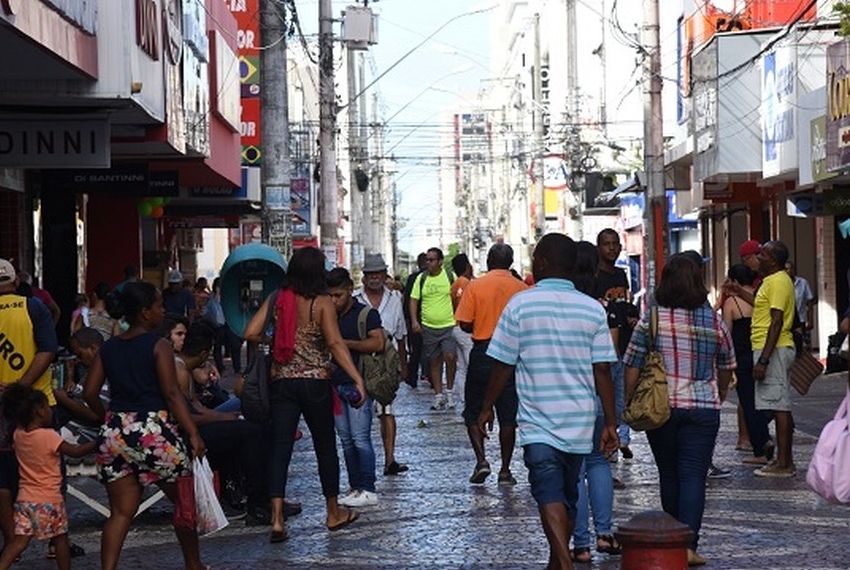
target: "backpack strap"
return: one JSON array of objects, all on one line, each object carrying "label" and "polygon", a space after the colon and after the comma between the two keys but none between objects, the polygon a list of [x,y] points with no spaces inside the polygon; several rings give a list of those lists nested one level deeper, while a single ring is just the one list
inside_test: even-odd
[{"label": "backpack strap", "polygon": [[[423,291],[424,283],[427,278],[429,274],[428,271],[421,271],[419,279],[419,296],[418,301],[421,308],[422,302],[422,295]],[[421,313],[420,318],[421,320]]]},{"label": "backpack strap", "polygon": [[367,338],[368,334],[366,329],[367,325],[367,320],[368,314],[371,308],[367,306],[360,310],[357,323],[358,333],[360,340],[364,340]]},{"label": "backpack strap", "polygon": [[650,319],[649,334],[650,346],[652,351],[656,351],[657,347],[658,318],[658,311],[657,306],[653,305],[650,310]]},{"label": "backpack strap", "polygon": [[[275,290],[268,298],[269,303],[262,331],[264,336],[271,323],[276,323],[276,306],[279,290]],[[269,339],[269,343],[272,344],[273,340],[274,331]]]}]

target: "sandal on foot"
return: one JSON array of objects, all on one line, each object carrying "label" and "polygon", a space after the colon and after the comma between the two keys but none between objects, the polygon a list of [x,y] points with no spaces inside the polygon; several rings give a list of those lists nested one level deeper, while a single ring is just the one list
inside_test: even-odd
[{"label": "sandal on foot", "polygon": [[597,538],[597,546],[596,548],[597,552],[613,555],[617,555],[621,554],[622,550],[621,546],[613,535],[602,535]]},{"label": "sandal on foot", "polygon": [[347,509],[347,514],[346,518],[342,521],[334,525],[327,525],[328,530],[332,532],[337,531],[349,525],[354,522],[359,518],[359,514],[351,509]]},{"label": "sandal on foot", "polygon": [[573,549],[571,553],[571,557],[574,562],[579,563],[590,563],[592,560],[591,549],[588,547],[579,547]]},{"label": "sandal on foot", "polygon": [[472,475],[469,480],[471,484],[483,484],[487,478],[491,473],[491,469],[489,463],[485,461],[481,463],[476,464],[474,471]]},{"label": "sandal on foot", "polygon": [[272,530],[270,536],[270,543],[278,543],[283,542],[289,538],[287,531],[285,529],[280,531]]}]

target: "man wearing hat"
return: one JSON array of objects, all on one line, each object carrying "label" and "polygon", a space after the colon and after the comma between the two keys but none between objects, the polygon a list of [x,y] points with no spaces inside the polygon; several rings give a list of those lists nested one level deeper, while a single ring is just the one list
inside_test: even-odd
[{"label": "man wearing hat", "polygon": [[168,283],[168,287],[162,292],[163,303],[166,313],[169,313],[189,317],[192,315],[196,307],[193,293],[182,286],[183,276],[181,272],[177,270],[173,270],[169,272]]},{"label": "man wearing hat", "polygon": [[[407,368],[406,342],[407,330],[405,321],[401,294],[397,291],[392,291],[386,286],[387,274],[387,266],[381,254],[371,254],[366,256],[363,268],[363,288],[355,293],[355,300],[378,311],[381,318],[382,326],[395,343],[400,359],[400,375],[403,380],[408,373]],[[384,406],[375,401],[375,407],[381,423],[381,434],[385,452],[385,462],[384,475],[395,475],[408,470],[407,466],[396,461],[394,456],[397,425],[391,404]]]},{"label": "man wearing hat", "polygon": [[761,250],[761,244],[756,240],[753,239],[743,242],[739,249],[739,253],[742,263],[756,273],[756,279],[753,284],[753,288],[757,289],[761,282],[762,278],[760,271],[758,256]]},{"label": "man wearing hat", "polygon": [[[0,259],[0,388],[16,383],[24,384],[44,393],[52,407],[56,404],[51,382],[50,365],[58,349],[58,343],[50,311],[40,300],[17,295],[18,278],[13,265],[5,259]],[[11,430],[5,425],[0,425],[0,525],[7,545],[13,538],[13,503],[18,481],[18,470],[16,458],[10,442]]]}]

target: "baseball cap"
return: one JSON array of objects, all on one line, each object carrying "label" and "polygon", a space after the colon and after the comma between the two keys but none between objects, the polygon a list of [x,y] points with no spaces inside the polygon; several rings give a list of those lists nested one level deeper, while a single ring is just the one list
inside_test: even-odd
[{"label": "baseball cap", "polygon": [[183,276],[181,272],[177,270],[172,270],[169,274],[168,283],[181,283],[183,280]]},{"label": "baseball cap", "polygon": [[16,273],[14,267],[10,261],[4,259],[0,259],[0,283],[7,283],[16,279]]},{"label": "baseball cap", "polygon": [[761,249],[761,244],[756,240],[748,240],[741,245],[739,249],[739,254],[741,258],[743,258],[750,255],[754,255],[759,253]]}]

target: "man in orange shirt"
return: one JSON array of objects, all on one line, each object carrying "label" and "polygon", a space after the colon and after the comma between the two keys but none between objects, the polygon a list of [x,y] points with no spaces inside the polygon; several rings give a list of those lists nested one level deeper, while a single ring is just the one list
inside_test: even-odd
[{"label": "man in orange shirt", "polygon": [[[494,244],[487,255],[488,274],[469,283],[456,310],[455,318],[462,330],[472,333],[473,347],[471,351],[465,389],[465,406],[463,415],[477,462],[470,480],[472,484],[482,484],[491,472],[490,466],[485,457],[483,435],[476,425],[481,412],[494,360],[486,354],[489,343],[503,310],[512,296],[518,292],[527,289],[526,285],[511,274],[509,270],[513,262],[513,249],[506,244]],[[513,377],[495,403],[495,407],[500,429],[501,467],[498,479],[499,484],[513,485],[517,483],[510,470],[510,463],[515,444],[518,401],[515,383]]]},{"label": "man in orange shirt", "polygon": [[[473,346],[471,334],[463,330],[460,326],[456,325],[453,331],[453,337],[457,345],[457,365],[455,379],[455,391],[458,396],[457,400],[462,410],[465,400],[465,384],[469,362],[469,356]],[[454,312],[456,311],[466,289],[473,278],[473,269],[467,254],[460,253],[451,260],[453,270],[456,278],[451,287],[451,298]]]}]

